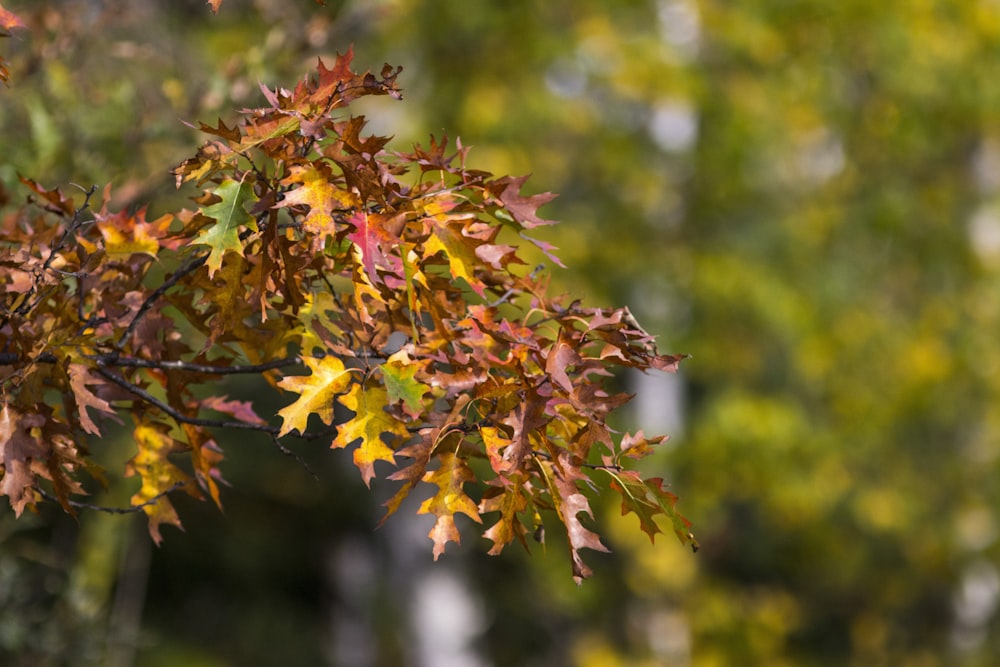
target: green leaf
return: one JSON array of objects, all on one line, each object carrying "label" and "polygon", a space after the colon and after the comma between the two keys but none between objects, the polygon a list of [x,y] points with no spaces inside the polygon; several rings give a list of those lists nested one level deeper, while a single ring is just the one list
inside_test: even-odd
[{"label": "green leaf", "polygon": [[220,268],[226,251],[233,251],[243,256],[243,247],[239,237],[240,226],[247,226],[256,229],[253,217],[247,211],[246,204],[258,201],[251,185],[247,181],[239,182],[227,178],[213,193],[221,200],[201,209],[202,214],[217,221],[214,225],[200,233],[193,243],[207,245],[212,249],[207,264],[210,277]]},{"label": "green leaf", "polygon": [[672,521],[672,526],[679,540],[684,544],[691,544],[692,549],[697,551],[699,544],[690,531],[691,522],[676,511],[675,506],[678,496],[662,488],[663,478],[651,478],[644,481],[636,471],[616,471],[605,469],[612,478],[611,488],[622,495],[622,515],[632,512],[638,516],[641,529],[654,541],[656,533],[663,532],[655,521],[655,517],[660,514],[667,516]]},{"label": "green leaf", "polygon": [[414,377],[424,364],[413,362],[404,348],[396,352],[381,367],[388,398],[390,405],[402,400],[405,412],[413,417],[419,416],[423,410],[423,397],[431,388]]}]

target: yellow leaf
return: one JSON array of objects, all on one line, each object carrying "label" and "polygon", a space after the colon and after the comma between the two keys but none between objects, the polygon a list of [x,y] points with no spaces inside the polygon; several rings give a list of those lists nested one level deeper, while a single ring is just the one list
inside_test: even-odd
[{"label": "yellow leaf", "polygon": [[424,501],[418,511],[419,514],[434,514],[438,519],[429,534],[434,543],[433,553],[435,560],[444,552],[446,543],[450,541],[460,544],[460,536],[454,521],[454,513],[459,512],[464,513],[478,523],[482,522],[475,502],[464,493],[463,483],[475,480],[475,475],[462,459],[451,453],[441,453],[439,457],[441,464],[438,469],[425,474],[423,481],[437,484],[440,490],[432,497]]},{"label": "yellow leaf", "polygon": [[138,475],[141,480],[141,486],[138,492],[131,497],[132,506],[141,506],[148,519],[149,533],[158,545],[162,540],[159,530],[161,523],[182,527],[179,517],[168,498],[164,494],[176,485],[189,483],[190,477],[169,460],[169,455],[185,448],[169,435],[169,427],[161,423],[143,422],[134,429],[133,436],[138,452],[126,464],[125,477]]},{"label": "yellow leaf", "polygon": [[279,438],[295,429],[302,433],[306,431],[307,421],[310,414],[317,414],[326,425],[332,424],[334,413],[334,398],[344,392],[351,380],[350,371],[346,369],[340,359],[330,356],[319,359],[307,357],[303,361],[312,372],[309,376],[288,376],[278,383],[281,388],[301,394],[298,399],[278,412],[283,420],[283,424],[279,433]]},{"label": "yellow leaf", "polygon": [[158,237],[163,235],[173,218],[169,214],[151,222],[145,222],[145,208],[138,212],[132,216],[125,212],[107,216],[99,215],[96,220],[96,225],[104,240],[104,246],[108,256],[114,259],[123,259],[135,254],[146,254],[155,258],[160,248]]},{"label": "yellow leaf", "polygon": [[335,230],[334,220],[331,213],[336,210],[347,210],[360,207],[360,200],[357,195],[338,186],[329,172],[312,167],[292,166],[290,175],[281,182],[285,184],[301,184],[298,188],[286,193],[284,199],[275,207],[286,207],[296,205],[306,205],[310,209],[303,223],[304,230],[316,234],[333,234]]},{"label": "yellow leaf", "polygon": [[482,294],[485,286],[474,276],[474,267],[480,263],[475,254],[475,246],[472,240],[465,237],[460,232],[447,225],[439,225],[434,227],[432,236],[425,242],[425,252],[428,257],[442,251],[447,256],[452,277],[464,279],[477,293]]},{"label": "yellow leaf", "polygon": [[355,416],[339,427],[338,433],[331,446],[335,448],[345,448],[360,438],[360,445],[354,453],[354,462],[359,469],[365,482],[369,486],[374,473],[373,465],[376,459],[394,463],[394,451],[383,442],[382,435],[390,436],[390,442],[398,442],[407,438],[409,434],[404,424],[389,414],[385,409],[388,405],[387,391],[381,386],[364,386],[355,384],[350,391],[339,399],[344,406],[355,412]]}]

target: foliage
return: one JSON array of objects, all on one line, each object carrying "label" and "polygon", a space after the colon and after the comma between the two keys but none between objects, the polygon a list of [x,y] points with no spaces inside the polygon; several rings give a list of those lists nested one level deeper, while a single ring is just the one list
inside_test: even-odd
[{"label": "foliage", "polygon": [[[485,664],[608,665],[847,664],[991,665],[1000,651],[998,489],[997,203],[999,15],[994,2],[891,0],[883,3],[552,0],[546,3],[471,3],[460,0],[339,0],[320,7],[311,1],[225,0],[216,16],[199,0],[100,0],[52,2],[0,0],[29,24],[0,45],[13,77],[0,106],[3,154],[0,176],[9,193],[19,189],[13,165],[50,183],[114,183],[110,210],[151,202],[148,220],[184,207],[183,193],[153,190],[195,143],[178,118],[227,119],[231,107],[260,106],[257,82],[290,81],[353,41],[358,63],[406,63],[406,104],[368,96],[350,105],[398,147],[424,140],[424,127],[459,132],[474,159],[497,173],[528,173],[534,191],[561,192],[542,217],[573,221],[542,230],[569,268],[551,272],[552,285],[600,305],[624,303],[663,345],[695,354],[680,375],[665,376],[683,395],[683,428],[657,425],[670,400],[639,384],[617,427],[671,433],[671,441],[637,467],[691,491],[683,512],[698,517],[701,550],[695,559],[666,539],[651,545],[637,514],[620,515],[618,492],[590,498],[602,539],[615,553],[587,558],[598,575],[579,588],[558,573],[566,563],[559,549],[491,558],[467,536],[443,566],[428,568],[432,551],[398,543],[421,520],[417,543],[437,519],[434,513],[370,530],[394,484],[374,477],[369,495],[349,458],[282,440],[320,474],[320,485],[290,457],[237,429],[214,429],[226,457],[225,514],[201,510],[183,493],[172,497],[188,532],[152,551],[138,665],[183,653],[213,664],[322,664],[332,634],[378,645],[376,664],[401,664],[413,649],[405,624],[412,591],[429,575],[457,571],[488,617],[475,641]],[[38,516],[0,517],[3,625],[55,652],[74,622],[40,593],[77,600],[70,574],[101,558],[114,569],[119,542],[86,538],[104,519],[122,531],[129,523],[98,512],[81,513],[77,525],[48,502]],[[210,387],[272,415],[285,406],[246,376],[229,376]],[[330,564],[354,554],[371,572],[360,607],[332,574]],[[94,457],[116,466],[108,447],[134,448],[130,437],[89,438]],[[398,513],[411,511],[440,487],[430,482],[416,487]],[[125,505],[138,479],[111,482],[118,496],[100,502]],[[343,610],[359,623],[331,630],[331,619]],[[76,621],[79,635],[102,642],[102,632]],[[139,530],[126,553],[149,546]],[[113,579],[101,600],[117,600]]]},{"label": "foliage", "polygon": [[[375,477],[375,462],[410,462],[389,477],[405,484],[386,505],[389,516],[420,481],[440,489],[418,509],[437,518],[431,533],[435,558],[460,538],[455,513],[485,524],[493,554],[540,531],[540,511],[551,510],[564,525],[577,581],[591,574],[578,551],[606,548],[579,516],[592,514],[584,488],[597,476],[609,475],[626,511],[636,512],[651,539],[660,529],[653,517],[664,515],[681,541],[697,545],[660,479],[645,480],[621,464],[651,451],[642,434],[615,439],[605,419],[630,398],[604,384],[615,368],[674,371],[682,356],[662,355],[627,309],[588,308],[562,297],[549,298],[541,270],[529,271],[517,245],[526,241],[557,262],[548,244],[526,235],[551,222],[536,213],[552,194],[522,195],[525,180],[469,168],[461,141],[450,151],[446,137],[407,153],[387,151],[388,138],[364,134],[365,119],[345,111],[355,99],[370,95],[401,97],[396,81],[400,69],[386,65],[379,74],[352,72],[350,51],[289,90],[261,87],[267,106],[245,110],[236,124],[199,125],[212,138],[174,170],[178,187],[190,182],[201,189],[196,207],[148,220],[146,209],[112,211],[110,186],[95,211],[93,187],[81,201],[22,177],[33,196],[27,206],[4,216],[0,280],[5,288],[0,332],[3,375],[0,444],[4,474],[0,486],[16,513],[50,499],[70,513],[83,506],[84,474],[103,483],[106,473],[90,460],[87,436],[103,437],[107,420],[129,415],[135,450],[124,471],[141,482],[130,503],[148,516],[150,535],[159,543],[161,525],[182,525],[171,499],[178,492],[222,504],[222,452],[212,429],[243,429],[267,434],[280,449],[286,436],[329,441],[333,448],[351,448],[366,485]],[[256,414],[252,405],[213,394],[211,385],[223,376],[255,373],[294,396],[276,427]],[[288,374],[301,361],[308,375]]]},{"label": "foliage", "polygon": [[[630,552],[623,568],[629,599],[610,589],[603,600],[625,620],[580,628],[581,664],[640,664],[665,643],[662,623],[670,619],[677,652],[648,664],[992,664],[1000,643],[1000,620],[992,596],[999,569],[997,385],[997,239],[1000,15],[992,2],[886,3],[650,1],[621,3],[553,2],[533,13],[518,5],[468,10],[467,3],[410,0],[364,44],[375,52],[390,45],[427,68],[419,122],[455,126],[492,162],[523,170],[529,145],[541,187],[565,194],[552,204],[553,216],[575,221],[553,234],[569,267],[585,267],[589,294],[612,300],[627,298],[640,321],[698,360],[684,367],[685,427],[656,461],[681,488],[697,489],[686,509],[699,517],[701,550],[695,563],[647,543],[630,518],[610,536]],[[613,224],[615,244],[597,243]]]}]

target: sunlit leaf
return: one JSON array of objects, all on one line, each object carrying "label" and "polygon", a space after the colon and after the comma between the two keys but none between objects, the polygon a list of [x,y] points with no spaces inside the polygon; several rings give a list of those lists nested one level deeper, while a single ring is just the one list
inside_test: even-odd
[{"label": "sunlit leaf", "polygon": [[388,395],[383,387],[354,384],[348,393],[339,398],[340,402],[356,414],[339,427],[337,436],[332,443],[332,447],[343,448],[359,441],[353,456],[355,464],[361,472],[363,480],[369,486],[374,475],[374,462],[378,460],[395,462],[393,449],[387,446],[383,438],[392,443],[397,443],[407,438],[409,434],[404,423],[391,416],[386,410],[388,406]]},{"label": "sunlit leaf", "polygon": [[242,227],[250,227],[254,225],[254,220],[247,210],[246,204],[257,201],[249,182],[238,182],[228,178],[213,191],[220,201],[202,208],[202,212],[206,217],[214,219],[215,223],[207,230],[203,230],[193,242],[210,246],[211,250],[207,263],[210,275],[214,274],[221,266],[224,254],[229,251],[243,255],[243,245],[240,239],[240,231]]},{"label": "sunlit leaf", "polygon": [[351,382],[352,374],[337,357],[330,356],[319,359],[307,357],[302,360],[312,373],[307,376],[288,376],[279,382],[278,386],[288,391],[298,393],[299,397],[293,403],[277,411],[283,422],[279,436],[296,430],[303,434],[306,430],[308,417],[313,414],[317,415],[323,422],[329,425],[333,422],[336,397],[343,393]]},{"label": "sunlit leaf", "polygon": [[440,463],[438,468],[425,474],[423,481],[436,484],[439,488],[436,494],[422,503],[418,511],[422,514],[432,514],[438,518],[429,534],[434,543],[433,553],[435,560],[443,553],[448,542],[460,543],[460,535],[454,521],[454,514],[461,512],[478,523],[482,522],[476,504],[465,494],[464,483],[475,480],[475,476],[462,459],[450,453],[443,453],[438,456]]}]

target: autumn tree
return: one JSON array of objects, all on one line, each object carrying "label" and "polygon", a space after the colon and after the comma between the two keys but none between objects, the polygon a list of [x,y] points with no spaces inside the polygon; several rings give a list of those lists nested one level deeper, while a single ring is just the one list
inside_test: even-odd
[{"label": "autumn tree", "polygon": [[[3,215],[0,260],[0,491],[17,514],[51,501],[70,513],[96,507],[81,498],[118,471],[101,469],[90,456],[113,421],[127,424],[136,447],[123,472],[139,481],[130,509],[146,513],[151,537],[159,543],[162,525],[182,526],[170,498],[182,493],[223,506],[223,453],[214,435],[221,429],[252,431],[285,452],[288,437],[349,449],[366,485],[377,475],[376,462],[396,467],[387,477],[402,484],[385,505],[388,518],[419,483],[431,484],[435,493],[418,508],[437,519],[430,533],[435,558],[460,539],[454,516],[462,514],[481,526],[496,555],[510,543],[542,538],[542,514],[553,515],[567,537],[575,579],[591,574],[579,550],[607,548],[586,523],[591,511],[586,489],[606,482],[651,539],[662,530],[656,518],[662,515],[682,542],[697,545],[662,478],[644,478],[630,466],[665,438],[614,432],[607,416],[631,398],[608,383],[618,368],[673,372],[684,355],[662,354],[626,308],[593,308],[564,296],[549,296],[545,268],[526,261],[530,250],[558,264],[554,246],[537,237],[551,223],[537,211],[553,194],[524,194],[526,177],[499,176],[468,166],[466,146],[443,137],[408,151],[391,150],[388,138],[365,133],[366,119],[349,111],[353,100],[376,94],[401,99],[400,68],[386,65],[377,73],[353,71],[351,50],[288,89],[261,86],[262,107],[242,110],[236,122],[198,125],[209,140],[173,171],[178,187],[195,187],[194,207],[148,219],[146,206],[115,211],[109,188],[52,187],[22,176],[28,203]],[[220,377],[257,375],[292,400],[273,419],[214,391]],[[0,7],[3,28],[16,29],[19,19]]]}]

